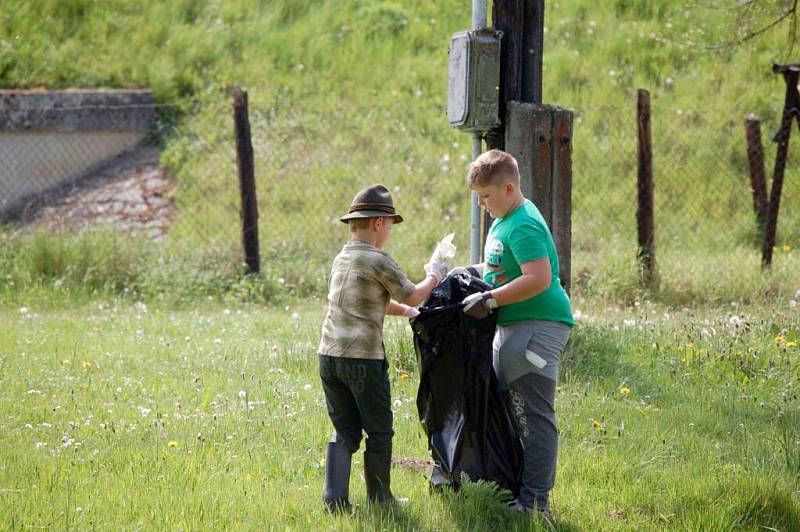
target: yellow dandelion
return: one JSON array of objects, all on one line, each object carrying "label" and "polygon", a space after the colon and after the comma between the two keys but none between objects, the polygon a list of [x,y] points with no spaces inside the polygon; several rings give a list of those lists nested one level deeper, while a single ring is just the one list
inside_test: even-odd
[{"label": "yellow dandelion", "polygon": [[62,365],[66,366],[71,364],[71,360],[69,359],[63,359],[62,361]]},{"label": "yellow dandelion", "polygon": [[784,252],[788,252],[792,249],[790,245],[784,245],[783,244],[782,249]]},{"label": "yellow dandelion", "polygon": [[797,347],[797,342],[795,341],[789,341],[786,343],[786,347],[788,348],[792,348]]},{"label": "yellow dandelion", "polygon": [[168,447],[173,448],[179,447],[178,446],[178,442],[173,440],[172,440],[168,442]]},{"label": "yellow dandelion", "polygon": [[82,365],[83,369],[88,369],[92,367],[92,363],[88,361],[83,361]]},{"label": "yellow dandelion", "polygon": [[627,386],[623,386],[619,391],[619,394],[623,396],[627,396],[630,394],[631,390]]},{"label": "yellow dandelion", "polygon": [[698,350],[698,354],[703,355],[707,354],[707,349],[703,348],[702,348]]},{"label": "yellow dandelion", "polygon": [[776,345],[780,345],[784,343],[785,343],[785,338],[781,335],[779,335],[775,337],[774,341]]},{"label": "yellow dandelion", "polygon": [[742,352],[740,351],[736,351],[735,354],[735,356],[740,357],[742,356]]},{"label": "yellow dandelion", "polygon": [[592,422],[592,427],[596,430],[603,430],[603,424],[597,420],[593,419]]},{"label": "yellow dandelion", "polygon": [[405,372],[400,375],[400,378],[404,380],[409,378],[409,374],[406,372]]}]

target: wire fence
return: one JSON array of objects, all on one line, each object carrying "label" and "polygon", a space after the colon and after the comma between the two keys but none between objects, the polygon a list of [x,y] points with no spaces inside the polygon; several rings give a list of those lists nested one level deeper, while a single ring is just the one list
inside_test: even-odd
[{"label": "wire fence", "polygon": [[[240,265],[242,261],[236,152],[230,102],[222,101],[186,111],[172,106],[158,106],[148,131],[1,132],[0,142],[0,220],[13,231],[27,233],[43,230],[65,235],[107,226],[132,237],[144,237],[164,255],[181,255],[194,262],[211,256],[217,264]],[[470,159],[467,139],[443,126],[412,134],[429,109],[416,109],[399,121],[395,109],[355,105],[322,114],[271,105],[254,105],[250,111],[258,200],[262,272],[281,286],[324,288],[329,264],[345,236],[339,220],[357,189],[377,181],[389,184],[408,223],[396,227],[391,252],[414,278],[433,245],[445,232],[456,231],[462,260],[468,257],[469,198],[464,175]],[[685,267],[685,258],[711,254],[732,262],[759,255],[760,245],[749,179],[743,108],[727,116],[706,116],[698,112],[660,109],[655,103],[653,117],[656,247],[662,269]],[[573,287],[621,263],[636,264],[636,195],[637,147],[635,106],[628,112],[575,109],[573,165]],[[778,227],[778,254],[800,247],[800,147],[790,148]],[[766,134],[777,127],[777,117],[764,117],[766,175],[771,176],[775,150]]]}]

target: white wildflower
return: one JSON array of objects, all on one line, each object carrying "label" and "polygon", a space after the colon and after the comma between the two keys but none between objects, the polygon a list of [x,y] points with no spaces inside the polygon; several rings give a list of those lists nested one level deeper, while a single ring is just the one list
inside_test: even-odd
[{"label": "white wildflower", "polygon": [[729,324],[735,327],[738,327],[744,325],[744,320],[738,316],[736,315],[732,315],[728,320]]}]

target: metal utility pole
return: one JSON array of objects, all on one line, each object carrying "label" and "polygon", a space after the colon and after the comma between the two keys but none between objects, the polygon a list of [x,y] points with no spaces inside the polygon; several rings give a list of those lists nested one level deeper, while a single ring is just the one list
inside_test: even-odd
[{"label": "metal utility pole", "polygon": [[[478,198],[476,193],[472,190],[471,195],[470,240],[470,263],[474,265],[481,261],[481,242],[480,219],[480,210]],[[485,27],[487,18],[487,7],[486,0],[473,0],[472,5],[472,27],[476,29]],[[483,152],[482,145],[482,137],[480,132],[474,132],[472,138],[472,159],[473,163]]]},{"label": "metal utility pole", "polygon": [[[482,152],[482,137],[488,131],[497,127],[500,123],[498,112],[500,68],[500,45],[502,33],[486,27],[487,7],[486,0],[472,0],[472,29],[454,34],[451,39],[449,49],[447,118],[451,126],[472,134],[472,157],[473,161],[479,157]],[[480,211],[477,196],[473,191],[471,195],[470,259],[473,264],[480,263]]]}]

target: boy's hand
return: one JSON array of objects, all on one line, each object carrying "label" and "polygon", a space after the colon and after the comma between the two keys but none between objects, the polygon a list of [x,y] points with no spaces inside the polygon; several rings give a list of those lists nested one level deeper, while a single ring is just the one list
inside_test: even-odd
[{"label": "boy's hand", "polygon": [[412,319],[418,316],[420,313],[418,309],[412,306],[409,306],[403,314],[403,316]]},{"label": "boy's hand", "polygon": [[427,275],[431,275],[436,278],[437,284],[443,280],[447,275],[449,267],[449,261],[440,261],[433,258],[428,262],[424,265],[424,269]]},{"label": "boy's hand", "polygon": [[436,279],[437,283],[441,282],[448,274],[451,259],[455,256],[456,248],[452,243],[453,233],[450,233],[442,240],[436,246],[430,260],[424,265],[424,269],[427,275],[433,275]]},{"label": "boy's hand", "polygon": [[488,316],[498,305],[491,292],[469,294],[462,302],[464,305],[463,312],[476,319],[482,319]]}]

